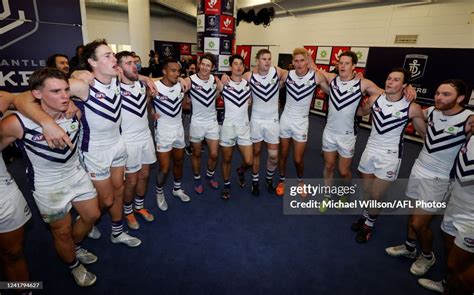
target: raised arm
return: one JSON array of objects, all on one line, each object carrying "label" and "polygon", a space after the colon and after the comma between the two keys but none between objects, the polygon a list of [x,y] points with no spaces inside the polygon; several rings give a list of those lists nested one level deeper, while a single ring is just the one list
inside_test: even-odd
[{"label": "raised arm", "polygon": [[329,73],[321,69],[317,69],[316,72],[318,73],[318,77],[321,77],[320,83],[320,87],[322,82],[324,84],[322,81],[323,79],[325,80],[325,85],[327,85],[327,87],[321,87],[324,92],[328,95],[330,90],[329,86],[332,80],[337,77],[337,75],[333,73]]},{"label": "raised arm", "polygon": [[320,88],[326,93],[329,93],[330,90],[329,85],[326,79],[323,74],[319,71],[316,71],[315,73],[315,77],[316,81],[315,81]]},{"label": "raised arm", "polygon": [[419,133],[423,140],[425,140],[426,134],[426,128],[425,115],[419,104],[413,103],[410,105],[409,114],[409,118],[412,120],[415,130]]},{"label": "raised arm", "polygon": [[286,80],[289,72],[288,71],[288,70],[283,69],[279,67],[276,67],[278,77],[280,78],[280,86],[279,84],[280,90],[284,85]]}]

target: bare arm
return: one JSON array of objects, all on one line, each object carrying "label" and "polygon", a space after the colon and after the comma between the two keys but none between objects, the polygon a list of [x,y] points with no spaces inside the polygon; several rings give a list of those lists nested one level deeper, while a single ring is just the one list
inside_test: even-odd
[{"label": "bare arm", "polygon": [[57,125],[53,118],[43,111],[40,105],[32,95],[31,91],[27,91],[20,94],[14,98],[13,103],[17,110],[40,125],[42,128],[44,137],[48,144],[49,148],[59,147],[63,147],[67,144],[72,150],[74,147],[69,137],[63,129]]},{"label": "bare arm", "polygon": [[326,93],[329,93],[330,89],[327,81],[323,74],[319,71],[317,71],[316,70],[315,75],[316,82],[321,89]]},{"label": "bare arm", "polygon": [[15,96],[15,94],[3,91],[0,91],[0,112],[5,112],[9,108],[13,101]]},{"label": "bare arm", "polygon": [[0,130],[2,130],[2,135],[0,138],[0,151],[2,150],[17,139],[21,139],[23,135],[23,130],[21,125],[16,116],[12,115],[10,115],[5,118],[5,119],[0,121]]},{"label": "bare arm", "polygon": [[409,117],[412,121],[415,129],[419,134],[422,138],[424,140],[425,140],[426,134],[426,129],[425,116],[422,109],[421,109],[420,105],[416,104],[417,103],[412,103],[410,106],[409,113]]},{"label": "bare arm", "polygon": [[373,95],[379,95],[383,93],[384,91],[384,90],[378,87],[375,83],[370,80],[366,79],[362,79],[361,82],[362,93],[368,95],[372,96]]},{"label": "bare arm", "polygon": [[325,78],[327,83],[330,84],[332,80],[336,78],[338,76],[334,73],[330,73],[325,71],[321,69],[316,70],[321,74],[322,74],[324,78]]},{"label": "bare arm", "polygon": [[471,136],[474,132],[474,113],[472,113],[468,118],[466,121],[465,130],[467,136]]},{"label": "bare arm", "polygon": [[357,115],[363,116],[367,115],[371,113],[371,109],[373,105],[379,96],[379,94],[378,94],[370,96],[365,102],[361,104],[362,105],[358,108]]},{"label": "bare arm", "polygon": [[153,80],[149,77],[143,75],[139,75],[139,80],[146,83],[147,88],[149,88],[150,92],[152,95],[156,95],[158,93],[158,89],[157,89],[155,84]]},{"label": "bare arm", "polygon": [[284,85],[286,80],[289,72],[287,71],[289,70],[281,69],[280,67],[276,67],[278,77],[280,78],[280,86],[279,84],[280,90]]}]

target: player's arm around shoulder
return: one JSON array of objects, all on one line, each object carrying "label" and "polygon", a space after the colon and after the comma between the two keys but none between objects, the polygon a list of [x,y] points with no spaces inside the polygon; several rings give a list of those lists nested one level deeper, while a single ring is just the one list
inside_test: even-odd
[{"label": "player's arm around shoulder", "polygon": [[280,80],[280,84],[279,87],[282,88],[285,84],[285,82],[288,76],[289,72],[288,70],[283,69],[279,67],[276,67],[277,73],[278,76]]},{"label": "player's arm around shoulder", "polygon": [[420,105],[416,103],[412,103],[410,104],[409,113],[409,119],[412,120],[415,129],[419,134],[422,138],[424,141],[426,134],[426,128],[425,115]]},{"label": "player's arm around shoulder", "polygon": [[378,98],[381,95],[379,94],[376,94],[372,95],[368,98],[363,100],[357,111],[357,115],[360,116],[365,116],[371,113],[371,109],[375,102]]},{"label": "player's arm around shoulder", "polygon": [[368,79],[364,78],[362,78],[361,81],[361,90],[363,94],[372,96],[375,95],[379,95],[383,93],[385,91],[384,90],[380,88],[372,81]]},{"label": "player's arm around shoulder", "polygon": [[321,71],[317,70],[316,72],[315,70],[315,83],[327,94],[328,94],[330,90],[328,82],[325,76],[324,75]]},{"label": "player's arm around shoulder", "polygon": [[69,82],[70,92],[71,97],[75,97],[83,101],[87,101],[88,100],[89,92],[89,84],[82,80],[73,78],[71,78],[67,81]]}]

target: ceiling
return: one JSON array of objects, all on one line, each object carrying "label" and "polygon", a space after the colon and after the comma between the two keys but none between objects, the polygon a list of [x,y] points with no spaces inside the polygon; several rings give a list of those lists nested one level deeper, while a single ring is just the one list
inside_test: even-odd
[{"label": "ceiling", "polygon": [[[237,9],[241,8],[245,10],[253,8],[257,9],[265,7],[274,7],[277,17],[290,15],[296,17],[308,13],[340,10],[387,5],[420,5],[432,3],[453,2],[449,0],[344,0],[249,0],[237,0]],[[151,15],[168,17],[177,16],[194,23],[196,16],[196,0],[150,0],[150,9]],[[118,10],[127,11],[127,0],[86,0],[86,7],[93,7]]]}]

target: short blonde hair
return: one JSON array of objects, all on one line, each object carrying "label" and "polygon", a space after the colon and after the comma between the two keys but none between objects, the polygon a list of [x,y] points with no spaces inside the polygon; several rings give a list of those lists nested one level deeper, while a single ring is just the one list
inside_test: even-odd
[{"label": "short blonde hair", "polygon": [[308,57],[308,53],[306,49],[304,48],[296,48],[293,50],[292,57],[293,58],[295,58],[296,55],[302,55],[306,58]]}]

